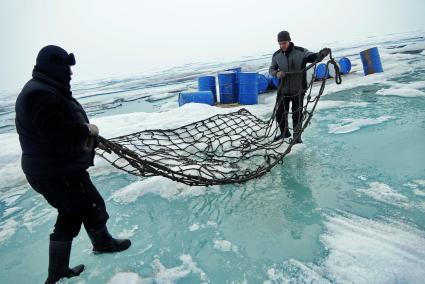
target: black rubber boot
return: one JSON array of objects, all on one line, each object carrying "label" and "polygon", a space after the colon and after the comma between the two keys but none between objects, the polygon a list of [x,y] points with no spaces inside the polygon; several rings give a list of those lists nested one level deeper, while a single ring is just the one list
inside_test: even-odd
[{"label": "black rubber boot", "polygon": [[286,128],[285,135],[284,134],[283,136],[281,131],[281,134],[280,134],[274,138],[274,141],[277,141],[282,139],[291,137],[291,132],[287,129]]},{"label": "black rubber boot", "polygon": [[108,231],[106,225],[105,227],[96,232],[89,232],[88,230],[88,235],[93,245],[93,252],[97,254],[100,253],[111,253],[123,251],[129,248],[132,242],[128,239],[116,239],[112,237]]},{"label": "black rubber boot", "polygon": [[73,241],[54,241],[50,240],[49,249],[49,260],[48,277],[45,283],[55,283],[64,277],[69,278],[80,275],[80,274],[84,269],[84,265],[79,265],[73,268],[69,268],[69,264],[72,242]]},{"label": "black rubber boot", "polygon": [[295,139],[294,144],[302,144],[303,142],[301,138],[301,135],[298,136],[298,138],[296,133],[294,136]]}]

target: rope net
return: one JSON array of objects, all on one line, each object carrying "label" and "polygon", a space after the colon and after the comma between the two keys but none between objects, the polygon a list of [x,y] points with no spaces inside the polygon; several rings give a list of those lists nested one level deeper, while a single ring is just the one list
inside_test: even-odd
[{"label": "rope net", "polygon": [[[294,97],[299,97],[306,94],[306,102],[301,104],[300,108],[292,112],[284,107],[283,96],[278,95],[274,109],[270,119],[262,120],[243,108],[231,113],[215,115],[207,119],[174,129],[160,130],[147,130],[114,138],[108,140],[102,137],[98,137],[99,146],[95,153],[104,158],[115,167],[131,174],[144,177],[160,175],[185,184],[203,186],[244,182],[261,176],[271,170],[276,164],[281,163],[308,125],[318,102],[325,88],[326,79],[322,80],[318,94],[313,97],[311,93],[317,61],[302,70],[295,72],[289,72],[284,76],[292,76],[299,75],[313,67],[313,75],[306,89],[302,89]],[[326,64],[326,71],[333,63],[336,73],[335,79],[337,84],[342,83],[338,67],[330,54],[330,59]],[[299,124],[290,128],[287,122],[288,114],[294,115],[302,113]],[[293,137],[283,139],[281,133],[289,130],[293,130]]]}]

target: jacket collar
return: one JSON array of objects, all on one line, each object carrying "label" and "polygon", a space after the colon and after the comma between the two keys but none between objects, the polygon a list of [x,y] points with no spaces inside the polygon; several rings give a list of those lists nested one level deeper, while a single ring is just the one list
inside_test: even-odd
[{"label": "jacket collar", "polygon": [[32,73],[32,77],[35,79],[40,81],[55,88],[61,92],[63,95],[71,97],[72,95],[72,93],[70,89],[62,84],[53,79],[45,74],[34,69]]}]

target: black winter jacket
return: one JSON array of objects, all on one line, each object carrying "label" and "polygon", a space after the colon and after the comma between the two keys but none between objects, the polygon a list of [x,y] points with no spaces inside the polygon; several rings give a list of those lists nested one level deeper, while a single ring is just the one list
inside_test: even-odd
[{"label": "black winter jacket", "polygon": [[90,123],[81,105],[72,96],[72,92],[66,87],[44,74],[33,70],[33,78],[24,87],[17,99],[15,107],[16,115],[15,122],[22,150],[21,166],[25,174],[35,177],[49,177],[66,174],[92,166],[94,157],[94,143],[93,138],[89,137],[89,131],[86,123]]}]

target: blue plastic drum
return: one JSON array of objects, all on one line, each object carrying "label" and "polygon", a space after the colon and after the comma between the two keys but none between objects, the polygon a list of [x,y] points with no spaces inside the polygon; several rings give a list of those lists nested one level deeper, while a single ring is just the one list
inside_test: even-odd
[{"label": "blue plastic drum", "polygon": [[383,72],[383,69],[382,64],[380,58],[379,52],[377,47],[373,47],[373,48],[368,49],[361,52],[360,53],[361,60],[363,65],[363,68],[365,76],[371,74],[382,72]]},{"label": "blue plastic drum", "polygon": [[263,93],[267,91],[269,85],[269,81],[266,76],[262,74],[258,74],[258,91],[259,93]]},{"label": "blue plastic drum", "polygon": [[217,101],[216,96],[217,92],[216,91],[216,81],[214,76],[203,76],[198,78],[198,90],[201,91],[210,91],[213,93],[215,102]]},{"label": "blue plastic drum", "polygon": [[248,105],[257,104],[258,102],[258,80],[259,74],[256,72],[243,72],[239,73],[239,103],[244,105]]},{"label": "blue plastic drum", "polygon": [[326,64],[322,63],[317,65],[316,70],[315,76],[316,80],[321,80],[325,79],[329,77],[329,70],[327,70]]},{"label": "blue plastic drum", "polygon": [[272,89],[276,89],[273,84],[272,82],[273,76],[272,76],[268,73],[264,73],[263,75],[265,76],[268,82],[268,87],[266,88],[270,90]]},{"label": "blue plastic drum", "polygon": [[239,83],[239,73],[242,72],[242,68],[240,67],[237,67],[233,68],[227,69],[224,71],[229,72],[235,72],[236,74],[236,91],[235,96],[238,97]]},{"label": "blue plastic drum", "polygon": [[236,72],[224,72],[226,73],[222,73],[218,74],[218,79],[220,95],[220,103],[225,104],[234,103],[238,103],[237,89],[236,76]]},{"label": "blue plastic drum", "polygon": [[338,61],[340,68],[341,75],[342,74],[348,74],[350,72],[351,68],[351,62],[347,57],[343,57]]},{"label": "blue plastic drum", "polygon": [[187,103],[198,103],[207,104],[213,106],[215,103],[214,98],[214,94],[210,91],[198,91],[196,92],[183,92],[179,93],[179,99],[178,97],[179,106],[181,106]]}]

